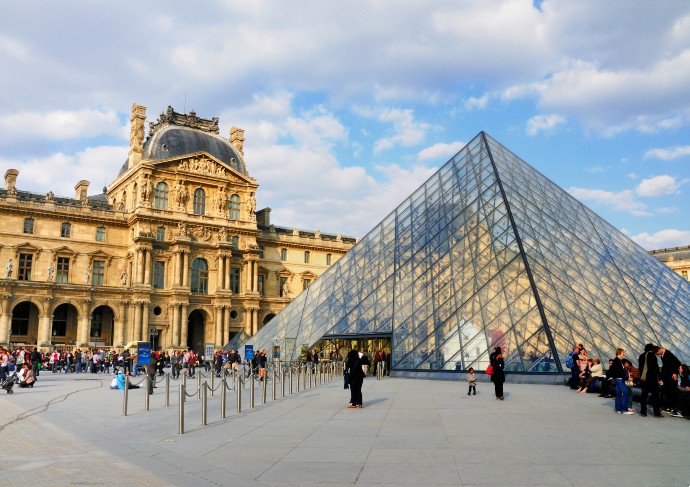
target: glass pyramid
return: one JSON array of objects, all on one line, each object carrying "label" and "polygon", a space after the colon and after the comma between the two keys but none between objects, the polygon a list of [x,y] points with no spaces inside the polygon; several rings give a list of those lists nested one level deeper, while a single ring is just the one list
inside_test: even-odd
[{"label": "glass pyramid", "polygon": [[663,345],[687,362],[690,357],[690,284],[605,221],[486,134],[482,132],[253,337],[238,337],[233,345],[252,344],[256,350],[281,344],[282,359],[299,359],[301,345],[312,346],[327,337],[390,336],[392,370],[420,371],[486,369],[489,354],[495,346],[503,347],[507,371],[526,373],[559,373],[566,370],[565,359],[575,343],[584,343],[591,357],[599,357],[605,363],[620,346],[635,358],[648,342]]}]

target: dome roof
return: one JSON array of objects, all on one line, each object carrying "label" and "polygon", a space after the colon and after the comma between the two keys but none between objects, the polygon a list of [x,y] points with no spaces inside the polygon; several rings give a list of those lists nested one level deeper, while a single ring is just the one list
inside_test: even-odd
[{"label": "dome roof", "polygon": [[225,139],[215,134],[188,127],[176,125],[169,125],[158,128],[144,145],[143,159],[160,160],[183,156],[200,152],[206,152],[226,165],[244,175],[248,175],[243,159],[236,149]]}]

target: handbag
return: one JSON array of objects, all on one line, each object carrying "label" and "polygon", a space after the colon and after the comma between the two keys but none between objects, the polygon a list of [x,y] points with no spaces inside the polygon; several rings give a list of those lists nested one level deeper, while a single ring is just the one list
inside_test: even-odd
[{"label": "handbag", "polygon": [[368,373],[369,367],[369,365],[364,364],[362,366],[362,370],[363,370],[365,377]]},{"label": "handbag", "polygon": [[489,375],[493,375],[494,372],[493,367],[491,364],[489,364],[486,370],[486,374]]}]

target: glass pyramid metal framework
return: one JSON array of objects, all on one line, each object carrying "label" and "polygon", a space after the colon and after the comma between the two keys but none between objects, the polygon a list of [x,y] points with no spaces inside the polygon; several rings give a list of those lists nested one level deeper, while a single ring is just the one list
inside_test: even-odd
[{"label": "glass pyramid metal framework", "polygon": [[258,350],[280,344],[283,359],[298,359],[302,345],[312,346],[329,337],[391,336],[391,369],[401,371],[484,370],[494,346],[503,347],[508,371],[525,373],[558,373],[566,370],[565,360],[574,343],[584,342],[592,357],[610,358],[620,346],[635,358],[648,342],[664,345],[686,361],[690,358],[690,284],[677,275],[596,214],[487,135],[479,134],[260,331],[245,342]]}]

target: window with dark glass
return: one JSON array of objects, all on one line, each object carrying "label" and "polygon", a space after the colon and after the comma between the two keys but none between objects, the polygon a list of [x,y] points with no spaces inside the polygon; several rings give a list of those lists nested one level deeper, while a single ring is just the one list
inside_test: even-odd
[{"label": "window with dark glass", "polygon": [[231,246],[236,249],[239,248],[239,237],[237,236],[232,236],[231,239]]},{"label": "window with dark glass", "polygon": [[159,241],[165,241],[165,227],[161,226],[158,226],[156,230],[156,240]]},{"label": "window with dark glass", "polygon": [[55,282],[61,284],[65,284],[69,282],[69,277],[70,257],[57,257],[57,261],[56,274]]},{"label": "window with dark glass", "polygon": [[282,250],[281,248],[280,255],[281,261],[286,261],[287,259],[287,249],[283,248]]},{"label": "window with dark glass", "polygon": [[198,258],[192,262],[191,283],[191,292],[194,294],[208,294],[208,264],[204,259]]},{"label": "window with dark glass", "polygon": [[238,294],[240,293],[240,267],[230,267],[230,289],[233,293]]},{"label": "window with dark glass", "polygon": [[71,232],[71,224],[66,222],[65,222],[61,224],[61,237],[66,238],[70,238]]},{"label": "window with dark glass", "polygon": [[61,305],[56,308],[53,313],[52,329],[51,336],[58,336],[62,337],[66,336],[67,324],[67,317],[68,305]]},{"label": "window with dark glass", "polygon": [[20,253],[19,258],[17,279],[26,281],[31,280],[31,275],[33,258],[33,254]]},{"label": "window with dark glass", "polygon": [[331,265],[332,263],[332,253],[331,255],[330,253],[326,255],[326,265]]},{"label": "window with dark glass", "polygon": [[311,279],[303,279],[303,290],[306,290],[310,285],[312,281]]},{"label": "window with dark glass", "polygon": [[100,309],[92,314],[91,323],[90,337],[95,338],[102,337],[103,327],[103,314]]},{"label": "window with dark glass", "polygon": [[263,274],[259,274],[258,277],[258,290],[259,294],[263,296],[265,288],[264,289],[265,281],[265,277]]},{"label": "window with dark glass", "polygon": [[286,291],[287,277],[280,277],[279,284],[280,284],[279,295],[280,297],[284,297]]},{"label": "window with dark glass", "polygon": [[12,311],[11,332],[12,336],[24,336],[28,335],[29,321],[30,317],[31,303],[27,302],[23,302],[15,306]]},{"label": "window with dark glass", "polygon": [[165,261],[154,261],[153,276],[153,288],[158,289],[163,289],[165,285]]},{"label": "window with dark glass", "polygon": [[105,261],[101,260],[94,260],[92,266],[92,286],[104,286],[105,265]]},{"label": "window with dark glass", "polygon": [[228,203],[229,219],[234,220],[240,220],[240,214],[241,202],[240,198],[236,193],[230,196]]},{"label": "window with dark glass", "polygon": [[264,257],[264,247],[260,245],[258,247],[259,254],[259,258],[263,259]]},{"label": "window with dark glass", "polygon": [[24,219],[23,233],[32,234],[33,234],[34,228],[34,220],[31,218],[28,218]]},{"label": "window with dark glass", "polygon": [[304,263],[310,263],[310,253],[309,251],[305,251],[304,254]]},{"label": "window with dark glass", "polygon": [[98,226],[96,230],[96,241],[103,242],[105,241],[106,235],[106,228],[103,226]]},{"label": "window with dark glass", "polygon": [[168,204],[168,192],[169,194],[168,185],[164,182],[160,182],[156,184],[154,192],[154,209],[167,210]]},{"label": "window with dark glass", "polygon": [[198,188],[194,191],[193,202],[193,211],[195,215],[205,215],[205,194],[204,189]]}]

